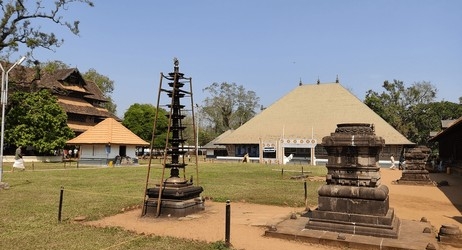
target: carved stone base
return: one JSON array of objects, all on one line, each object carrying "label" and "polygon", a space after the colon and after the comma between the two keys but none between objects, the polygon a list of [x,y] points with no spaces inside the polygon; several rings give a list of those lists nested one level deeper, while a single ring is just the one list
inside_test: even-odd
[{"label": "carved stone base", "polygon": [[[193,186],[192,183],[183,181],[184,182],[172,183],[165,183],[162,189],[160,211],[160,216],[165,216],[182,217],[204,210],[204,202],[200,196],[203,189],[201,186]],[[147,189],[147,195],[144,206],[144,214],[152,213],[157,216],[158,199],[160,190],[160,186],[156,184],[156,187],[150,188]]]},{"label": "carved stone base", "polygon": [[399,218],[395,216],[394,211],[391,207],[385,216],[378,216],[359,214],[352,214],[333,212],[315,210],[307,213],[309,220],[305,227],[307,229],[329,231],[370,236],[390,238],[398,238],[399,232],[400,222]]},{"label": "carved stone base", "polygon": [[401,178],[395,182],[393,183],[395,184],[416,185],[429,185],[433,186],[437,184],[436,183],[430,179],[429,172],[426,170],[403,170]]},{"label": "carved stone base", "polygon": [[323,185],[318,191],[319,196],[318,199],[318,211],[330,211],[349,214],[377,215],[382,216],[388,212],[389,208],[389,200],[388,195],[389,191],[387,186],[383,185],[376,188],[364,187],[358,187],[334,185]]},{"label": "carved stone base", "polygon": [[[201,197],[197,197],[197,198],[185,200],[161,200],[160,215],[161,216],[183,217],[192,214],[205,210],[204,202]],[[158,199],[150,198],[145,203],[145,215],[157,215],[157,209]]]},{"label": "carved stone base", "polygon": [[375,188],[371,187],[361,187],[334,185],[322,185],[318,191],[318,209],[308,212],[309,221],[306,225],[306,229],[322,230],[355,234],[392,238],[397,238],[400,224],[398,219],[395,215],[393,209],[389,207],[389,189],[385,184]]}]

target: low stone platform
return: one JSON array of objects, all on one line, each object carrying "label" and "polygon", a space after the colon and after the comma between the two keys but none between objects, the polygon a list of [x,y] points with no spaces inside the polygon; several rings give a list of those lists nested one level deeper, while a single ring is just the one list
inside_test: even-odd
[{"label": "low stone platform", "polygon": [[0,182],[0,190],[4,189],[5,190],[9,189],[10,188],[8,183],[4,182]]},{"label": "low stone platform", "polygon": [[438,242],[435,234],[430,223],[426,222],[421,222],[401,219],[401,224],[398,239],[359,235],[326,231],[321,231],[304,228],[310,218],[304,217],[297,217],[297,219],[288,219],[272,227],[265,232],[265,236],[290,240],[306,242],[310,243],[343,248],[362,249],[375,249],[386,250],[409,249],[413,250],[434,249],[439,249]]},{"label": "low stone platform", "polygon": [[424,186],[437,186],[437,183],[433,181],[420,181],[406,180],[398,179],[400,180],[392,181],[392,184],[399,185],[407,185]]},{"label": "low stone platform", "polygon": [[[192,198],[187,200],[168,200],[162,199],[161,204],[160,212],[159,216],[168,217],[172,216],[175,217],[182,217],[203,211],[205,209],[204,202],[200,196],[196,198]],[[157,208],[158,200],[154,198],[150,198],[145,201],[145,207],[144,214],[145,216],[156,215],[157,213]]]}]

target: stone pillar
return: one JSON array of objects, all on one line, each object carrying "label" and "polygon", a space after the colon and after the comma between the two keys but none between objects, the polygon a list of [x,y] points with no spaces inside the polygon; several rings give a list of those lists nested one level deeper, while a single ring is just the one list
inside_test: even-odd
[{"label": "stone pillar", "polygon": [[429,172],[426,168],[426,164],[428,157],[430,153],[430,149],[424,146],[421,146],[409,149],[405,154],[405,162],[404,169],[402,173],[402,177],[394,183],[398,184],[417,185],[435,185],[435,183],[430,179]]},{"label": "stone pillar", "polygon": [[389,191],[387,186],[381,184],[380,168],[378,164],[379,154],[385,143],[384,139],[375,135],[373,124],[355,123],[353,124],[338,124],[335,133],[323,138],[322,144],[328,154],[326,182],[318,191],[318,208],[308,213],[309,220],[305,228],[312,229],[391,238],[398,238],[399,219],[395,215],[393,209],[389,207]]},{"label": "stone pillar", "polygon": [[461,231],[457,225],[451,224],[445,224],[447,225],[442,225],[439,231],[438,236],[438,240],[441,244],[448,245],[459,248],[462,248],[462,235]]}]

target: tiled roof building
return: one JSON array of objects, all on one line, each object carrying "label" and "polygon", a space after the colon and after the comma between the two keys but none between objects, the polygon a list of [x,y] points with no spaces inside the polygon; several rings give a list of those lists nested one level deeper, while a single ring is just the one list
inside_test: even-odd
[{"label": "tiled roof building", "polygon": [[119,122],[112,118],[107,118],[78,136],[72,139],[67,142],[69,144],[82,145],[87,144],[91,145],[96,144],[116,144],[123,145],[146,146],[150,144],[139,137]]},{"label": "tiled roof building", "polygon": [[443,130],[437,133],[434,137],[429,140],[431,142],[438,142],[439,154],[440,159],[443,160],[445,165],[448,164],[456,165],[462,168],[462,116],[456,120],[452,120]]},{"label": "tiled roof building", "polygon": [[137,158],[137,147],[145,147],[149,146],[149,143],[143,140],[128,129],[119,122],[112,118],[107,118],[78,136],[72,139],[67,142],[68,145],[76,145],[80,148],[79,155],[79,162],[83,164],[95,164],[99,163],[102,165],[110,164],[109,161],[112,160],[116,165],[121,164],[133,164],[132,160]]},{"label": "tiled roof building", "polygon": [[25,91],[45,89],[49,89],[53,95],[57,97],[58,103],[65,111],[68,117],[67,125],[78,135],[92,127],[107,118],[120,119],[103,107],[107,101],[103,93],[94,82],[84,80],[77,68],[63,69],[54,70],[53,72],[41,71],[37,69],[20,66],[14,69],[10,74],[10,85],[9,92],[20,90]]},{"label": "tiled roof building", "polygon": [[[250,152],[251,156],[258,156],[260,142],[276,144],[281,138],[292,139],[314,139],[318,141],[317,155],[323,155],[321,144],[322,138],[329,135],[336,130],[337,124],[344,123],[366,123],[374,125],[375,133],[385,139],[386,147],[382,152],[386,155],[392,154],[399,155],[403,147],[413,145],[413,143],[395,129],[354,95],[339,83],[320,83],[316,84],[301,84],[257,115],[232,132],[215,142],[217,144],[226,146],[231,156],[241,156],[246,152]],[[299,152],[294,151],[295,156]]]}]

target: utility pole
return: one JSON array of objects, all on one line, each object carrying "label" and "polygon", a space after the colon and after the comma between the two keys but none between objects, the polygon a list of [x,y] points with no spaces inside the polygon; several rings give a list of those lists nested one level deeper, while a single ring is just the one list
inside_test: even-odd
[{"label": "utility pole", "polygon": [[0,150],[0,190],[2,186],[3,172],[3,157],[4,141],[4,137],[5,115],[5,109],[7,104],[8,90],[8,75],[11,70],[16,66],[22,63],[26,58],[26,57],[22,56],[18,61],[16,61],[6,72],[4,68],[0,63],[0,67],[2,71],[1,86],[1,102],[2,108],[1,129]]}]

